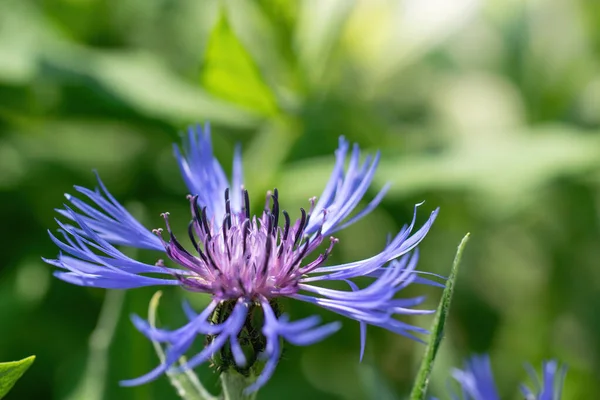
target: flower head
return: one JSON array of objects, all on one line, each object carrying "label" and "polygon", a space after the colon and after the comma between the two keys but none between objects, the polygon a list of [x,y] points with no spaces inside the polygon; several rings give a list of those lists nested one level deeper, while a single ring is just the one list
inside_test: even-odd
[{"label": "flower head", "polygon": [[[51,238],[62,251],[58,259],[45,261],[61,269],[54,273],[58,278],[77,285],[116,289],[158,285],[176,285],[190,291],[211,294],[212,301],[197,315],[187,303],[183,307],[190,321],[181,328],[171,331],[154,328],[137,316],[132,317],[135,326],[150,339],[169,345],[165,361],[146,375],[122,383],[128,385],[144,384],[167,371],[190,347],[199,334],[207,337],[205,349],[191,357],[183,368],[193,368],[219,355],[231,355],[232,367],[243,370],[252,366],[259,356],[266,362],[256,382],[248,390],[256,390],[271,377],[281,355],[280,338],[296,345],[308,345],[323,339],[340,329],[339,322],[321,325],[317,315],[295,322],[279,312],[277,298],[286,297],[314,304],[359,322],[361,334],[361,359],[364,350],[367,325],[375,325],[417,340],[414,334],[428,331],[397,320],[396,315],[429,313],[434,311],[415,309],[425,298],[398,299],[395,295],[411,283],[440,284],[418,276],[416,247],[428,232],[437,214],[436,209],[423,226],[414,232],[417,204],[413,221],[391,238],[381,252],[367,259],[339,265],[324,265],[338,240],[331,235],[366,215],[380,203],[388,187],[384,187],[363,209],[352,215],[370,186],[379,161],[379,155],[369,156],[361,163],[359,146],[351,148],[344,138],[340,138],[333,172],[321,196],[310,199],[308,210],[301,209],[296,221],[281,207],[277,189],[267,193],[264,211],[256,217],[250,214],[250,195],[243,185],[241,151],[236,148],[231,183],[213,155],[209,129],[197,127],[189,130],[183,148],[175,147],[175,154],[185,182],[191,194],[187,196],[191,212],[187,244],[174,235],[167,212],[162,214],[166,228],[150,231],[135,219],[109,192],[98,176],[99,187],[94,191],[80,187],[74,187],[88,201],[66,194],[69,204],[59,211],[70,223],[58,222],[62,240],[50,233]],[[170,261],[159,259],[155,265],[144,264],[127,256],[114,246],[120,245],[163,252]],[[318,281],[341,280],[348,284],[349,290],[334,290],[317,286]],[[366,276],[372,281],[361,288],[351,279]],[[257,314],[261,314],[262,322],[259,333],[249,321],[255,320]],[[306,258],[315,252],[320,253],[308,263]]]},{"label": "flower head", "polygon": [[[461,386],[464,400],[499,400],[500,397],[496,388],[489,358],[486,354],[472,357],[466,361],[464,370],[455,369],[452,374],[454,378]],[[534,388],[532,389],[525,385],[521,385],[521,391],[525,397],[525,400],[560,400],[563,383],[566,372],[565,366],[560,368],[557,360],[543,362],[541,379],[539,379],[532,367],[527,364],[527,369],[534,383]],[[453,396],[454,400],[460,397]]]}]

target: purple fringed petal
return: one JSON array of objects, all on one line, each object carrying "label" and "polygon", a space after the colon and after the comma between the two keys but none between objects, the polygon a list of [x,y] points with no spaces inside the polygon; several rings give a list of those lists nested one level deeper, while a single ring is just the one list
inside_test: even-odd
[{"label": "purple fringed petal", "polygon": [[181,283],[176,280],[154,278],[123,273],[106,272],[101,275],[91,275],[73,272],[54,271],[54,276],[66,282],[80,286],[93,287],[107,289],[129,289],[147,286],[168,285],[178,285]]},{"label": "purple fringed petal", "polygon": [[[363,362],[362,361],[363,359],[366,346],[367,324],[363,321],[359,321],[360,343],[359,361]],[[359,290],[358,286],[353,282],[348,280],[345,280],[354,292],[359,291]]]},{"label": "purple fringed petal", "polygon": [[341,323],[335,322],[320,326],[316,326],[320,323],[320,318],[316,316],[310,317],[299,321],[289,322],[287,316],[282,316],[278,320],[267,299],[262,299],[261,302],[264,312],[264,322],[263,333],[267,340],[265,354],[267,361],[261,373],[257,379],[252,385],[245,389],[245,393],[251,393],[261,388],[270,379],[273,374],[281,356],[280,341],[280,337],[295,345],[302,346],[307,346],[322,340],[339,330]]},{"label": "purple fringed petal", "polygon": [[394,315],[409,314],[424,314],[433,313],[435,310],[420,310],[408,308],[419,304],[423,301],[423,297],[408,299],[394,299],[395,294],[416,280],[415,269],[418,259],[418,253],[416,249],[412,256],[408,254],[397,260],[393,261],[388,267],[382,269],[381,275],[367,287],[360,289],[353,283],[348,281],[351,285],[351,291],[336,290],[318,287],[303,283],[298,286],[300,290],[315,294],[319,296],[300,294],[295,294],[289,297],[315,304],[347,317],[358,321],[361,325],[361,358],[364,348],[364,333],[366,324],[378,326],[403,335],[415,340],[421,341],[412,332],[425,334],[430,333],[425,329],[413,326],[394,319]]},{"label": "purple fringed petal", "polygon": [[[160,240],[139,222],[112,196],[96,173],[99,187],[94,191],[79,186],[75,186],[76,191],[87,197],[95,206],[90,205],[80,199],[69,194],[64,194],[68,201],[77,209],[78,213],[69,210],[57,209],[58,213],[74,222],[74,214],[92,230],[105,240],[111,243],[139,248],[157,250],[164,250]],[[81,230],[77,231],[83,236],[88,236]]]},{"label": "purple fringed petal", "polygon": [[[312,234],[321,229],[323,235],[329,235],[355,222],[369,213],[380,203],[390,186],[385,186],[373,200],[360,212],[345,223],[343,223],[356,207],[370,186],[380,158],[379,151],[374,157],[368,156],[360,166],[360,148],[354,144],[347,171],[343,171],[349,145],[344,137],[340,137],[339,146],[335,153],[336,157],[336,163],[326,187],[314,207],[311,214],[315,217],[310,220],[305,230],[305,234]],[[326,219],[319,218],[320,214],[326,214]]]},{"label": "purple fringed petal", "polygon": [[202,351],[191,358],[184,364],[173,369],[177,372],[182,372],[188,369],[192,369],[208,360],[211,355],[218,351],[228,340],[237,337],[245,321],[248,310],[248,305],[240,299],[228,319],[221,324],[216,325],[207,320],[217,305],[216,301],[211,302],[207,308],[182,328],[170,332],[150,327],[146,322],[135,316],[133,322],[140,331],[151,340],[169,344],[168,345],[165,361],[153,370],[141,377],[120,382],[124,386],[135,386],[149,382],[157,378],[173,366],[186,352],[192,344],[198,334],[213,334],[217,336]]},{"label": "purple fringed petal", "polygon": [[248,310],[248,304],[240,299],[234,308],[228,319],[221,324],[217,325],[208,324],[208,326],[203,326],[196,331],[199,333],[216,335],[215,339],[199,353],[192,357],[183,365],[175,369],[178,372],[182,372],[188,369],[192,369],[207,361],[209,357],[221,348],[225,344],[228,339],[238,336],[244,324]]},{"label": "purple fringed petal", "polygon": [[382,252],[377,255],[364,260],[354,262],[335,266],[326,266],[317,268],[310,273],[312,274],[324,274],[326,275],[311,276],[302,280],[305,282],[324,280],[341,280],[348,279],[360,276],[368,276],[379,269],[386,263],[408,253],[415,248],[425,237],[436,218],[440,208],[433,211],[425,224],[411,236],[410,235],[415,223],[417,207],[421,204],[416,204],[415,209],[414,216],[411,224],[405,227],[397,234],[395,238],[388,243]]},{"label": "purple fringed petal", "polygon": [[[80,225],[79,230],[58,221],[64,241],[59,240],[56,236],[49,232],[52,241],[63,251],[68,255],[61,255],[55,260],[43,259],[50,264],[67,270],[70,272],[57,272],[56,277],[76,285],[106,288],[131,288],[155,285],[180,285],[179,279],[162,279],[140,275],[146,273],[174,275],[187,275],[187,271],[166,268],[147,264],[131,259],[118,250],[90,228],[86,224],[80,216],[66,206],[65,212],[69,213],[70,217]],[[87,236],[79,235],[80,230]]]},{"label": "purple fringed petal", "polygon": [[[220,164],[213,154],[209,124],[206,123],[204,129],[199,125],[188,128],[187,139],[184,143],[183,152],[175,143],[174,150],[184,180],[192,195],[198,195],[198,204],[201,208],[206,207],[208,218],[220,223],[226,215],[226,205],[222,194],[231,186]],[[241,151],[236,147],[233,166],[231,210],[236,213],[241,212],[242,203],[241,190],[243,177],[241,157]]]}]

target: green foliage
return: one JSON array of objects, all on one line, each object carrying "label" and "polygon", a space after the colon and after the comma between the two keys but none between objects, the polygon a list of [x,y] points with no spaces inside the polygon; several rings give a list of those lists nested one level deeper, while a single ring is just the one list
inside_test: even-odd
[{"label": "green foliage", "polygon": [[[175,1],[61,0],[33,1],[5,0],[0,2],[0,204],[5,235],[0,290],[0,359],[14,359],[33,351],[39,364],[23,378],[36,384],[18,384],[10,394],[18,399],[68,398],[85,385],[90,357],[89,337],[97,323],[104,297],[101,291],[76,287],[57,281],[40,259],[58,253],[46,233],[72,184],[93,187],[95,167],[114,195],[150,229],[163,226],[159,213],[170,210],[177,234],[184,235],[189,214],[184,187],[172,157],[171,143],[187,124],[211,120],[216,153],[228,171],[235,143],[243,145],[245,181],[258,211],[266,190],[278,186],[282,205],[292,216],[312,196],[319,195],[333,166],[332,154],[340,133],[370,151],[383,151],[369,199],[388,181],[393,185],[380,208],[340,234],[330,264],[370,257],[382,248],[387,232],[396,233],[412,216],[412,204],[425,200],[418,222],[436,205],[443,210],[421,248],[419,270],[446,274],[447,256],[455,250],[454,236],[466,231],[477,232],[462,262],[460,288],[454,295],[451,317],[430,378],[429,392],[443,399],[449,370],[471,352],[491,352],[503,397],[519,396],[504,389],[525,377],[515,364],[557,356],[570,366],[563,400],[586,398],[600,391],[597,375],[600,350],[600,320],[594,307],[600,292],[600,79],[600,3],[581,0],[550,0],[534,2],[491,0],[419,1],[385,1],[179,0]],[[412,366],[420,360],[422,347],[376,328],[370,329],[364,362],[358,365],[359,330],[348,320],[343,329],[331,339],[307,348],[289,347],[274,376],[258,397],[267,400],[398,398],[412,390]],[[145,313],[153,288],[128,292],[109,348],[101,398],[113,400],[160,400],[174,397],[168,378],[135,388],[120,388],[116,382],[146,373],[158,363],[151,346],[125,316]],[[178,327],[184,322],[177,293],[166,288],[161,307],[161,326]],[[291,302],[284,306],[293,318],[322,312],[308,305]],[[206,366],[196,369],[206,387],[216,392],[218,377]],[[440,291],[420,286],[407,288],[406,294],[437,299]],[[153,264],[160,255],[139,251],[134,256]],[[206,297],[191,294],[188,299],[199,309],[206,305]],[[429,318],[413,319],[409,322],[429,326]]]},{"label": "green foliage", "polygon": [[35,356],[31,356],[24,359],[18,361],[10,362],[0,363],[0,399],[4,397],[27,370],[35,360]]},{"label": "green foliage", "polygon": [[424,400],[427,390],[431,373],[438,350],[444,337],[446,320],[448,316],[453,295],[460,263],[464,249],[471,234],[467,234],[462,240],[458,247],[451,271],[446,282],[446,286],[443,292],[441,300],[437,310],[431,331],[431,336],[421,363],[410,397],[411,400]]}]

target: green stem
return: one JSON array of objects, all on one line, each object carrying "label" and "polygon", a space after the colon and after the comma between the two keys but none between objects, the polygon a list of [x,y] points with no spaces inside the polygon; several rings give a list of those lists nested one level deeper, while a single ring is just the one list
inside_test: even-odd
[{"label": "green stem", "polygon": [[120,314],[122,309],[125,293],[123,290],[110,290],[106,292],[105,297],[98,320],[97,325],[89,339],[89,353],[83,377],[74,390],[67,398],[72,400],[83,399],[98,400],[104,398],[106,376],[108,371],[109,355],[108,353],[110,344],[115,333]]},{"label": "green stem", "polygon": [[247,395],[243,391],[256,380],[254,376],[246,377],[242,375],[234,370],[231,369],[226,372],[223,372],[220,376],[222,387],[224,400],[255,400],[257,392]]}]

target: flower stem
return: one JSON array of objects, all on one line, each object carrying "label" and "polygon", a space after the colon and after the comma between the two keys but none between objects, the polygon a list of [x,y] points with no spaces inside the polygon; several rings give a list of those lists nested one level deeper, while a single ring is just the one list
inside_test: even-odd
[{"label": "flower stem", "polygon": [[228,372],[223,372],[220,376],[222,387],[224,400],[252,400],[256,399],[256,392],[249,394],[245,394],[244,391],[255,379],[252,375],[247,378],[231,368]]},{"label": "flower stem", "polygon": [[[166,375],[180,397],[184,400],[220,400],[219,398],[212,395],[201,383],[196,375],[191,370],[187,369],[184,373],[178,374],[172,371],[167,371]],[[148,320],[153,329],[156,325],[156,311],[163,291],[157,291],[152,298],[149,305],[148,316]],[[163,349],[160,343],[152,341],[154,348],[161,362],[164,363],[166,357]],[[179,365],[184,365],[186,361],[183,357],[179,360]]]}]

